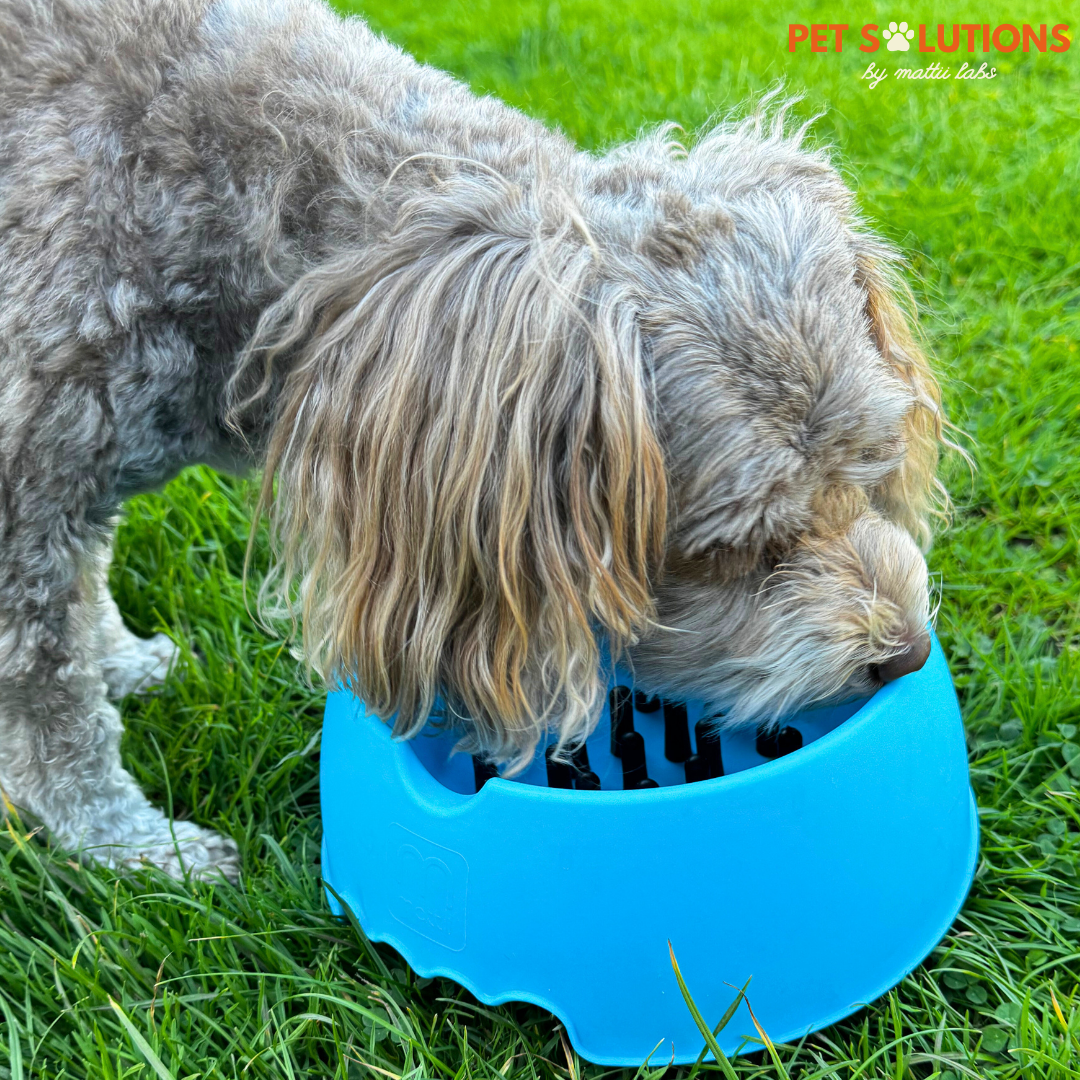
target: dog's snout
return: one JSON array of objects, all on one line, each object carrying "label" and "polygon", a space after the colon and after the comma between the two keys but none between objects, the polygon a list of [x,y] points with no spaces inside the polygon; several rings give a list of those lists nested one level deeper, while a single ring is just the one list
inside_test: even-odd
[{"label": "dog's snout", "polygon": [[872,673],[883,682],[890,682],[919,670],[923,667],[930,653],[930,637],[926,633],[909,640],[904,650],[881,664],[872,666]]}]

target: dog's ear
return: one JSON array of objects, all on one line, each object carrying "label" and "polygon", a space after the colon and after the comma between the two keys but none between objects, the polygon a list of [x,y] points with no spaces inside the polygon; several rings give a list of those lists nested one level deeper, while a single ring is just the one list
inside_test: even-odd
[{"label": "dog's ear", "polygon": [[943,443],[943,417],[940,388],[926,356],[912,333],[910,318],[897,298],[905,290],[890,264],[888,252],[864,252],[857,256],[857,276],[867,295],[866,314],[873,337],[882,357],[893,371],[912,390],[914,402],[906,418],[904,429],[905,454],[902,462],[875,491],[875,497],[888,517],[906,529],[924,548],[929,546],[933,534],[932,519],[947,516],[948,496],[937,476],[939,448]]},{"label": "dog's ear", "polygon": [[617,652],[639,636],[654,615],[650,575],[661,559],[666,518],[665,462],[654,431],[634,306],[600,284],[589,244],[565,213],[544,216],[519,189],[484,178],[455,185],[404,208],[389,241],[314,271],[294,289],[256,337],[290,358],[269,445],[263,492],[279,557],[264,594],[301,619],[307,660],[329,680],[347,680],[380,716],[396,715],[395,735],[414,735],[425,723],[438,695],[472,719],[465,746],[522,765],[547,729],[557,726],[563,743],[583,738],[598,713],[604,687],[598,634]]}]

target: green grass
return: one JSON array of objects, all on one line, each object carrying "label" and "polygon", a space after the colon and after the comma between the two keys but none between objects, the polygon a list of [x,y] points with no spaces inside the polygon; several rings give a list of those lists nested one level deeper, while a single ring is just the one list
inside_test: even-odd
[{"label": "green grass", "polygon": [[[787,53],[787,23],[809,21],[804,8],[765,17],[728,4],[673,1],[509,3],[390,0],[363,9],[378,28],[414,52],[598,148],[666,118],[692,129],[784,76],[791,90],[805,90],[804,116],[826,108],[815,138],[833,145],[871,220],[905,250],[953,420],[970,435],[976,474],[954,460],[946,469],[959,512],[930,557],[941,584],[940,634],[951,661],[970,739],[972,775],[982,814],[982,854],[972,894],[955,926],[929,959],[885,999],[801,1045],[738,1058],[733,1070],[743,1077],[1080,1077],[1080,793],[1080,674],[1077,543],[1080,532],[1080,295],[1080,84],[1076,53],[996,55],[993,81],[866,85],[857,78],[868,62],[851,41],[843,54]],[[79,866],[15,829],[0,841],[0,1077],[299,1077],[594,1078],[609,1072],[565,1056],[557,1022],[534,1006],[482,1007],[450,981],[417,979],[388,947],[373,948],[328,914],[318,882],[317,742],[321,704],[282,641],[260,632],[244,610],[240,578],[251,501],[249,487],[197,470],[128,508],[113,574],[114,591],[132,627],[145,634],[165,627],[191,649],[179,677],[155,696],[125,701],[125,760],[153,798],[237,838],[244,853],[244,888],[177,885],[151,874],[129,879]],[[901,16],[914,23],[1042,21],[995,2],[961,10],[910,4]],[[890,70],[919,62],[918,55],[880,52],[873,59]],[[829,15],[857,24],[895,17],[867,10]],[[897,866],[898,887],[920,867]]]}]

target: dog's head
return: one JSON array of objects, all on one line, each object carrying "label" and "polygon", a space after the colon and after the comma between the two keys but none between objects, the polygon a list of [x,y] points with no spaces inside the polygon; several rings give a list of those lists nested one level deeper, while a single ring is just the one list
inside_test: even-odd
[{"label": "dog's head", "polygon": [[922,665],[929,653],[927,569],[919,546],[929,543],[932,519],[943,510],[944,494],[935,477],[942,426],[939,389],[896,298],[900,291],[893,253],[860,224],[850,193],[824,155],[803,150],[798,139],[754,121],[719,129],[684,156],[663,158],[661,136],[624,149],[597,181],[610,200],[640,207],[633,247],[643,256],[634,273],[647,280],[640,318],[657,402],[656,421],[668,465],[669,519],[663,570],[656,580],[657,626],[631,651],[637,675],[649,687],[718,702],[733,722],[776,718],[805,705],[865,693]]},{"label": "dog's head", "polygon": [[522,764],[550,727],[571,743],[588,734],[603,697],[600,640],[629,653],[644,679],[657,687],[724,702],[736,719],[762,718],[822,698],[864,690],[915,661],[926,643],[927,571],[914,537],[927,537],[940,422],[937,388],[892,296],[888,251],[859,228],[848,192],[828,163],[781,133],[753,123],[720,128],[684,158],[652,138],[604,158],[548,162],[517,183],[457,163],[425,165],[423,181],[398,185],[392,233],[313,270],[265,318],[247,361],[252,367],[266,344],[288,361],[269,446],[265,488],[281,559],[265,590],[301,617],[308,660],[329,679],[346,679],[405,736],[422,728],[438,695],[471,720],[465,745]]}]

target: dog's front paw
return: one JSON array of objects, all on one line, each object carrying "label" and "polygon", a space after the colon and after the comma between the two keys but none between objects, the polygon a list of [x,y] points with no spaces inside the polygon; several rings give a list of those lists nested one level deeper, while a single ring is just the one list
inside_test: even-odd
[{"label": "dog's front paw", "polygon": [[107,686],[110,699],[119,699],[129,694],[139,692],[164,682],[179,653],[179,648],[164,634],[159,633],[145,640],[129,636],[124,648],[101,660],[102,676]]},{"label": "dog's front paw", "polygon": [[234,884],[239,881],[240,871],[239,850],[234,840],[187,821],[171,821],[152,809],[143,823],[129,822],[133,827],[122,836],[109,838],[108,842],[91,846],[84,843],[83,852],[93,859],[115,869],[137,869],[151,864],[179,881],[189,877],[205,880],[223,879]]},{"label": "dog's front paw", "polygon": [[131,866],[150,863],[177,880],[189,877],[206,880],[220,877],[235,885],[239,880],[240,870],[239,849],[232,839],[189,822],[173,822],[172,835],[158,844],[138,852],[136,861],[129,857],[124,860],[125,865]]}]

